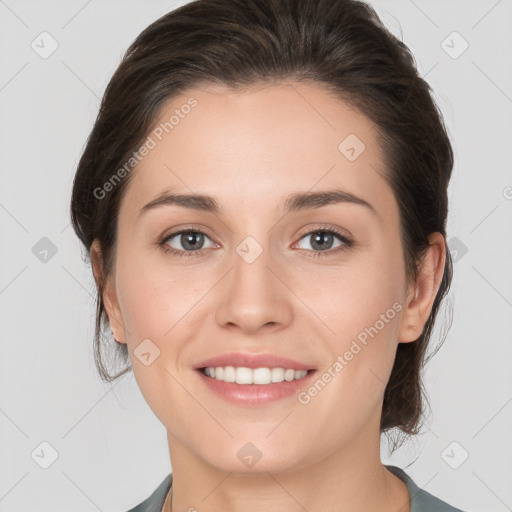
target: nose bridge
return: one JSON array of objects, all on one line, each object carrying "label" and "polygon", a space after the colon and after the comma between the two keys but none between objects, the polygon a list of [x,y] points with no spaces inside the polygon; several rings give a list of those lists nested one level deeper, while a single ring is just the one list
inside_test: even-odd
[{"label": "nose bridge", "polygon": [[253,331],[267,324],[277,325],[289,322],[291,318],[291,307],[286,286],[276,276],[278,266],[270,248],[270,237],[261,229],[256,236],[248,235],[234,248],[230,263],[232,269],[227,278],[223,292],[223,296],[218,306],[216,314],[218,322],[222,324],[237,324],[242,330]]}]

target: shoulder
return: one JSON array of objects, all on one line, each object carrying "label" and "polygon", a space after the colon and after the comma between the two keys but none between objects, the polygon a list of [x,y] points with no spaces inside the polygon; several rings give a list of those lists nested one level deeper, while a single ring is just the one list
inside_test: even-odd
[{"label": "shoulder", "polygon": [[172,473],[171,473],[165,477],[165,478],[159,485],[151,495],[142,502],[127,512],[161,512],[163,506],[167,495],[171,487],[172,483]]},{"label": "shoulder", "polygon": [[422,489],[415,483],[408,474],[400,468],[395,466],[385,465],[386,468],[402,480],[407,486],[410,498],[410,512],[465,512],[460,509],[454,507],[445,502]]}]

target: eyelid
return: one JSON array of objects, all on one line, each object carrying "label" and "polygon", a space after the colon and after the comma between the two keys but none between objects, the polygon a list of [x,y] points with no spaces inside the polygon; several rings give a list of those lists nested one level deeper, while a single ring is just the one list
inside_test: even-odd
[{"label": "eyelid", "polygon": [[[298,236],[298,240],[292,244],[292,248],[305,237],[310,236],[317,232],[328,232],[339,238],[342,243],[342,245],[334,249],[324,251],[310,250],[304,250],[315,256],[334,255],[355,245],[353,237],[344,233],[340,228],[328,225],[315,225],[317,226],[304,228]],[[171,239],[185,232],[196,232],[204,235],[210,239],[216,246],[220,245],[208,232],[207,228],[197,225],[185,225],[185,226],[174,228],[169,232],[165,234],[159,239],[158,244],[165,251],[181,257],[182,256],[197,257],[202,255],[212,248],[201,249],[194,251],[187,251],[181,250],[168,246],[167,242]]]},{"label": "eyelid", "polygon": [[[210,239],[215,245],[221,245],[216,242],[214,237],[210,235],[208,229],[202,226],[196,225],[186,225],[179,227],[175,227],[170,230],[160,237],[158,241],[158,245],[162,246],[166,246],[168,241],[173,238],[185,232],[195,232],[200,233],[204,235]],[[185,252],[197,254],[207,249],[202,249],[195,251],[185,251],[177,250],[171,247],[170,246],[169,250],[183,253]]]},{"label": "eyelid", "polygon": [[340,252],[348,250],[356,245],[352,235],[348,235],[338,228],[333,226],[318,226],[313,228],[308,229],[300,235],[298,241],[294,243],[292,247],[297,245],[304,237],[311,236],[318,232],[325,232],[330,233],[341,241],[341,245],[333,249],[329,249],[324,251],[312,250],[304,250],[307,252],[312,254],[308,257],[325,257],[338,255]]},{"label": "eyelid", "polygon": [[160,240],[168,239],[181,233],[190,231],[195,232],[199,232],[206,235],[213,240],[214,238],[210,233],[210,231],[205,227],[201,225],[190,224],[186,224],[186,225],[174,227],[168,230],[161,236]]},{"label": "eyelid", "polygon": [[297,235],[301,240],[305,235],[309,235],[315,232],[320,231],[327,231],[332,232],[336,234],[347,241],[353,242],[353,238],[351,234],[347,231],[335,226],[326,224],[318,224],[320,225],[315,225],[304,228],[301,230],[299,235]]}]

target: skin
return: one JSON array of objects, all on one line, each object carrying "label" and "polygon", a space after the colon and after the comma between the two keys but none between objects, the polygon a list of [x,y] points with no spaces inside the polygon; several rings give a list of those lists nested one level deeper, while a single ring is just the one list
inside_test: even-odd
[{"label": "skin", "polygon": [[[217,85],[188,91],[163,107],[156,126],[193,96],[199,103],[135,168],[120,208],[115,268],[108,279],[104,297],[111,327],[117,340],[127,343],[136,380],[147,402],[167,430],[173,473],[173,494],[167,498],[164,510],[261,511],[267,507],[273,511],[409,511],[409,496],[405,484],[382,465],[380,458],[380,421],[384,389],[390,375],[398,343],[415,342],[428,318],[445,268],[445,239],[435,232],[416,283],[407,283],[399,230],[398,203],[382,174],[386,172],[377,138],[377,127],[366,117],[315,84],[282,83],[231,92]],[[205,359],[228,352],[273,353],[309,364],[321,374],[343,355],[360,332],[375,323],[396,301],[403,307],[324,389],[305,405],[292,396],[254,408],[232,404],[211,393],[191,367]],[[377,214],[358,204],[340,203],[283,215],[283,203],[290,193],[342,188],[370,202]],[[175,192],[213,195],[225,210],[220,215],[167,204],[139,216],[139,209],[169,188]],[[181,258],[165,252],[157,241],[191,223],[206,234],[203,254],[195,257],[191,249]],[[306,235],[317,228],[336,228],[353,240],[354,246],[335,252],[343,242],[336,238],[320,257],[314,257],[314,237]],[[349,161],[337,148],[348,134],[355,134],[367,146],[355,161]],[[236,252],[236,247],[250,234],[264,250],[250,265]],[[133,354],[139,343],[148,338],[160,349],[160,356],[147,367]],[[251,469],[240,462],[236,452],[251,441],[263,455]],[[90,252],[96,277],[100,279],[101,249],[96,240]],[[166,243],[186,253],[178,235]]]}]

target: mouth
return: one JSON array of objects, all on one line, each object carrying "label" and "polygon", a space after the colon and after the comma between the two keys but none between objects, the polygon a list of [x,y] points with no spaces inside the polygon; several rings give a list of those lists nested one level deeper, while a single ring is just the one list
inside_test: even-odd
[{"label": "mouth", "polygon": [[214,395],[236,406],[253,407],[260,407],[279,400],[292,397],[311,384],[317,371],[311,364],[306,364],[270,353],[232,353],[222,355],[202,361],[193,368],[206,389]]},{"label": "mouth", "polygon": [[228,353],[204,360],[193,367],[202,382],[211,393],[238,406],[262,406],[271,402],[289,397],[298,393],[311,382],[313,375],[317,373],[313,365],[304,363],[285,357],[270,353]]},{"label": "mouth", "polygon": [[241,385],[268,385],[301,380],[305,378],[310,373],[316,371],[312,369],[307,370],[281,367],[275,367],[271,368],[267,367],[252,368],[240,366],[239,367],[231,366],[204,367],[197,369],[205,376],[218,381],[222,381],[228,383],[235,383]]}]

